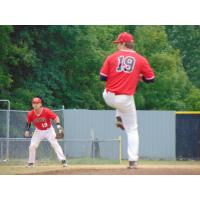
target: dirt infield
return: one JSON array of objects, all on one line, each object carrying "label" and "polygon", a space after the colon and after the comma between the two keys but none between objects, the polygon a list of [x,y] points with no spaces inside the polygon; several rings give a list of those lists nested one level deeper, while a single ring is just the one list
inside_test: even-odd
[{"label": "dirt infield", "polygon": [[138,169],[134,169],[130,170],[123,166],[124,167],[110,166],[72,166],[65,169],[50,170],[36,173],[29,173],[33,175],[35,174],[40,175],[200,175],[200,167],[188,166],[179,166],[179,167],[169,165],[171,166],[139,166]]},{"label": "dirt infield", "polygon": [[88,164],[72,163],[72,160],[67,168],[63,168],[58,162],[38,162],[35,167],[29,168],[25,167],[26,163],[25,161],[10,160],[9,162],[0,163],[0,174],[5,175],[200,175],[200,161],[143,161],[139,161],[138,169],[134,170],[127,169],[128,162],[124,161],[120,164],[96,164],[98,163]]}]

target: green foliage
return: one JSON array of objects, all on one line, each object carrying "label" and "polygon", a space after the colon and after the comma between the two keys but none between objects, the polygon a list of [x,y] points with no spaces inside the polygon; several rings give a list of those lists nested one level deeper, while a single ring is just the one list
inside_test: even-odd
[{"label": "green foliage", "polygon": [[200,110],[200,90],[194,86],[192,86],[190,92],[185,101],[187,105],[186,109],[189,110]]},{"label": "green foliage", "polygon": [[164,26],[138,26],[135,31],[136,49],[138,52],[144,56],[148,57],[153,54],[155,53],[169,51],[167,50],[171,47],[168,44],[167,39],[167,35],[166,35]]},{"label": "green foliage", "polygon": [[12,27],[10,26],[0,26],[0,92],[5,92],[5,89],[8,89],[10,86],[12,82],[11,76],[8,72],[5,64],[6,62],[7,56],[9,55],[11,48],[10,34],[12,31]]},{"label": "green foliage", "polygon": [[[29,109],[32,97],[36,95],[42,96],[45,100],[47,106],[59,108],[63,105],[67,108],[107,109],[102,97],[102,92],[104,88],[104,84],[99,79],[99,71],[105,58],[117,49],[112,42],[120,32],[126,31],[133,34],[136,42],[135,48],[138,52],[146,57],[154,69],[156,74],[156,83],[148,85],[140,82],[135,97],[137,109],[185,110],[200,110],[200,94],[198,78],[199,76],[199,45],[199,27],[195,26],[127,26],[0,26],[0,98],[6,98],[11,100],[11,105],[13,109]],[[183,47],[187,44],[187,48]]]},{"label": "green foliage", "polygon": [[174,47],[180,50],[183,63],[185,69],[192,83],[198,87],[200,87],[199,76],[200,78],[200,61],[199,57],[200,53],[200,26],[167,26],[166,28],[169,38],[169,40],[173,47]]},{"label": "green foliage", "polygon": [[[152,67],[154,68],[156,76],[156,82],[150,85],[140,84],[137,92],[136,96],[142,96],[144,97],[139,99],[144,99],[141,109],[152,109],[173,110],[184,110],[186,106],[184,100],[187,94],[189,81],[182,65],[181,59],[178,51],[172,48],[168,42],[167,36],[165,32],[165,27],[161,26],[140,26],[136,28],[135,32],[136,42],[137,40],[136,47],[137,51],[140,52],[147,57]],[[135,102],[138,104],[137,97]]]}]

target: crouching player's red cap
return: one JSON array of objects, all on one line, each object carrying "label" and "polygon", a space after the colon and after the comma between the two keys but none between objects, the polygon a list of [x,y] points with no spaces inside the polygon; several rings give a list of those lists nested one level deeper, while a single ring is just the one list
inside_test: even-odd
[{"label": "crouching player's red cap", "polygon": [[42,103],[42,101],[39,97],[35,97],[32,99],[32,103],[38,104],[36,103]]}]

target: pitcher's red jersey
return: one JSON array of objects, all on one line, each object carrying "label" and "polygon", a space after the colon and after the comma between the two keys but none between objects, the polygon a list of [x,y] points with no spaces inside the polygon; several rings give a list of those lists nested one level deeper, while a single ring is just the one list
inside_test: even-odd
[{"label": "pitcher's red jersey", "polygon": [[42,130],[46,130],[51,127],[52,123],[51,125],[51,119],[54,120],[57,116],[53,111],[47,108],[43,107],[40,114],[38,115],[36,114],[34,110],[31,110],[28,114],[27,120],[29,124],[33,122],[34,125],[37,129]]},{"label": "pitcher's red jersey", "polygon": [[100,71],[100,75],[102,75],[107,77],[106,86],[107,91],[114,92],[112,93],[119,94],[132,95],[135,93],[138,82],[141,78],[140,75],[142,75],[148,80],[154,79],[154,72],[146,59],[134,51],[132,50],[120,50],[109,56],[108,56],[103,65]]}]

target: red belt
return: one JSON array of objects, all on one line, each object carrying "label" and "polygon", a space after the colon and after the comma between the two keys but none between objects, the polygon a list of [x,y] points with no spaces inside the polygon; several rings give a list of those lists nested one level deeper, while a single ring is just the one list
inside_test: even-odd
[{"label": "red belt", "polygon": [[46,129],[42,129],[36,128],[41,131],[45,131],[51,128],[51,126],[49,127],[44,128]]},{"label": "red belt", "polygon": [[110,91],[107,89],[106,88],[106,92],[110,92],[115,94],[116,95],[126,95],[128,94],[117,93]]}]

